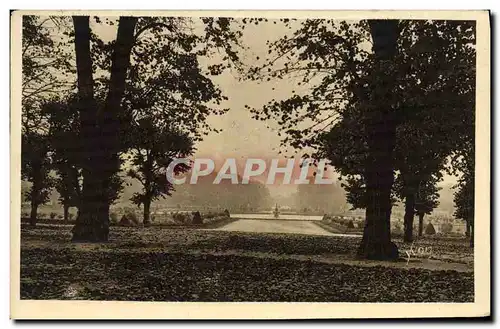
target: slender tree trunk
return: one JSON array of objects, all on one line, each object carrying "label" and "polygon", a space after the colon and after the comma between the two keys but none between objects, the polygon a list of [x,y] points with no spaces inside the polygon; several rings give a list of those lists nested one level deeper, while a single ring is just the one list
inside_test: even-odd
[{"label": "slender tree trunk", "polygon": [[465,233],[466,237],[470,237],[471,234],[470,229],[470,222],[468,219],[465,221],[466,231]]},{"label": "slender tree trunk", "polygon": [[37,216],[38,203],[35,201],[31,201],[31,205],[30,222],[29,220],[30,226],[34,227],[36,226]]},{"label": "slender tree trunk", "polygon": [[144,208],[144,212],[143,225],[146,226],[150,225],[150,209],[152,198],[152,189],[151,185],[154,178],[153,161],[153,156],[149,149],[146,152],[146,157],[144,165],[144,192],[145,200],[143,204]]},{"label": "slender tree trunk", "polygon": [[144,206],[143,223],[144,226],[148,226],[151,224],[150,219],[150,212],[151,200],[149,199],[145,201],[143,205]]},{"label": "slender tree trunk", "polygon": [[415,214],[415,196],[413,193],[409,192],[405,197],[405,204],[404,227],[404,241],[407,242],[412,242],[413,240],[413,222]]},{"label": "slender tree trunk", "polygon": [[390,229],[390,218],[392,206],[391,193],[394,177],[393,151],[395,146],[396,130],[396,124],[393,109],[388,107],[392,92],[392,77],[386,66],[391,64],[396,51],[396,44],[399,32],[398,33],[397,21],[389,20],[371,20],[370,25],[373,42],[373,49],[377,59],[377,66],[374,70],[370,88],[371,100],[366,101],[366,105],[374,105],[374,108],[370,108],[366,118],[365,127],[367,133],[368,149],[367,163],[365,170],[367,200],[366,219],[363,237],[358,252],[359,257],[371,259],[383,259],[391,260],[399,258],[397,246],[391,242]]},{"label": "slender tree trunk", "polygon": [[30,222],[30,226],[35,227],[37,222],[37,210],[41,200],[40,196],[42,188],[40,187],[43,185],[41,175],[41,166],[37,163],[33,163],[34,172],[33,183],[31,191],[31,205]]},{"label": "slender tree trunk", "polygon": [[418,236],[421,237],[422,237],[423,233],[424,219],[425,214],[424,213],[420,213],[418,214],[419,218],[419,225]]},{"label": "slender tree trunk", "polygon": [[64,204],[63,208],[64,214],[64,223],[68,223],[69,217],[69,206],[68,204]]},{"label": "slender tree trunk", "polygon": [[474,246],[474,224],[472,220],[468,221],[470,222],[470,247],[473,248]]},{"label": "slender tree trunk", "polygon": [[82,152],[86,160],[83,166],[83,187],[77,221],[73,229],[73,241],[99,242],[108,240],[109,228],[109,213],[112,191],[112,179],[119,169],[118,145],[119,141],[118,134],[120,129],[118,116],[125,86],[125,79],[130,59],[130,51],[134,41],[134,31],[137,18],[120,18],[116,43],[112,59],[110,83],[109,90],[103,113],[98,111],[93,90],[92,61],[90,51],[90,29],[88,16],[73,16],[75,32],[75,47],[77,67],[77,75],[80,117],[84,144]]}]

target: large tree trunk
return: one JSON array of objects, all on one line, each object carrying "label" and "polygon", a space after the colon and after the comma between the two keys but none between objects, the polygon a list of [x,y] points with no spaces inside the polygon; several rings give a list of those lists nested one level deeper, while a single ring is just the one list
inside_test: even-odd
[{"label": "large tree trunk", "polygon": [[423,233],[424,219],[425,214],[424,213],[420,213],[418,214],[419,218],[419,223],[418,236],[421,237],[422,237]]},{"label": "large tree trunk", "polygon": [[396,51],[396,44],[399,32],[396,20],[371,20],[370,25],[373,42],[373,49],[377,58],[377,67],[373,73],[374,77],[370,92],[372,94],[371,105],[375,104],[374,108],[370,108],[365,124],[368,144],[368,154],[365,174],[367,199],[366,219],[363,237],[358,252],[359,256],[370,259],[380,259],[393,260],[399,257],[397,246],[391,242],[390,229],[390,218],[392,206],[391,193],[394,177],[393,153],[396,135],[396,123],[392,110],[387,104],[392,92],[391,74],[385,68],[392,61]]},{"label": "large tree trunk", "polygon": [[128,68],[130,57],[130,51],[134,41],[133,34],[137,18],[120,18],[116,43],[113,55],[109,91],[104,108],[104,114],[98,111],[93,91],[92,61],[90,51],[90,29],[88,16],[74,16],[75,39],[80,115],[84,145],[82,151],[86,160],[83,167],[83,187],[77,221],[73,231],[73,241],[99,242],[108,240],[109,228],[109,210],[112,191],[111,182],[113,177],[119,169],[118,146],[119,119],[117,115],[120,111],[120,105],[124,91],[126,72]]},{"label": "large tree trunk", "polygon": [[30,221],[29,219],[30,226],[34,227],[36,226],[37,216],[38,203],[35,201],[31,201],[31,206]]},{"label": "large tree trunk", "polygon": [[91,34],[88,16],[74,16],[73,20],[75,32],[75,49],[76,57],[79,107],[83,145],[81,151],[84,158],[83,169],[83,186],[78,216],[73,231],[72,241],[85,241],[90,242],[107,241],[109,228],[104,212],[104,193],[101,182],[102,182],[101,160],[98,155],[100,136],[97,117],[97,106],[94,96],[93,87],[94,83],[92,73],[92,62],[90,50],[90,40]]},{"label": "large tree trunk", "polygon": [[415,196],[413,193],[409,192],[405,197],[405,204],[404,227],[404,241],[407,242],[412,242],[413,240],[413,222],[415,214]]}]

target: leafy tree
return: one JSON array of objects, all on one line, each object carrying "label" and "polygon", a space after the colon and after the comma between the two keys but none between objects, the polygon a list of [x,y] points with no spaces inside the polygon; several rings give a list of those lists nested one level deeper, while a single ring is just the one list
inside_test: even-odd
[{"label": "leafy tree", "polygon": [[454,216],[458,218],[463,219],[466,223],[467,231],[470,237],[470,244],[472,248],[474,241],[474,233],[473,229],[474,225],[474,175],[466,174],[460,181],[458,190],[455,194],[454,201],[456,206],[456,210]]},{"label": "leafy tree", "polygon": [[[151,201],[164,194],[169,195],[173,187],[165,180],[165,176],[159,170],[167,165],[175,154],[192,154],[193,142],[199,140],[210,131],[218,132],[206,123],[206,119],[209,114],[222,115],[227,109],[217,109],[222,101],[227,99],[208,76],[221,74],[225,64],[208,65],[208,72],[204,72],[198,60],[199,56],[206,56],[209,52],[206,46],[200,47],[201,38],[188,29],[189,21],[184,18],[147,18],[148,24],[163,27],[148,31],[139,29],[136,35],[136,42],[133,49],[130,71],[128,75],[124,103],[124,115],[133,126],[122,133],[126,150],[132,150],[136,167],[141,169],[128,172],[131,176],[140,180],[144,187],[144,193],[136,193],[132,199],[137,205],[144,204],[144,223],[149,224],[149,210]],[[155,169],[146,168],[148,163],[138,149],[151,151],[152,161],[161,160],[161,165]],[[216,23],[211,19],[203,19],[208,28]],[[167,144],[161,147],[156,144],[156,140],[165,140]],[[140,118],[139,125],[135,127],[136,118]],[[105,60],[98,64],[105,68]],[[152,124],[152,116],[159,124]],[[224,18],[218,22],[224,26]],[[177,168],[184,170],[189,169],[178,166]],[[188,134],[181,133],[180,130],[188,132]],[[107,46],[103,45],[104,52]]]},{"label": "leafy tree", "polygon": [[[461,175],[455,188],[459,188],[454,194],[455,212],[454,217],[465,220],[467,229],[470,237],[470,247],[474,246],[474,212],[475,204],[474,202],[475,194],[475,120],[474,103],[472,99],[467,110],[462,112],[455,120],[461,120],[462,125],[455,125],[455,128],[460,131],[460,137],[457,141],[458,146],[452,155],[450,168],[448,168],[450,174]],[[467,83],[474,83],[473,79]]]},{"label": "leafy tree", "polygon": [[47,118],[49,125],[49,139],[52,151],[53,167],[58,175],[55,179],[55,187],[59,194],[59,202],[63,205],[64,211],[64,221],[67,222],[69,218],[69,208],[74,207],[79,207],[79,202],[82,191],[81,183],[82,179],[81,166],[83,159],[78,151],[81,147],[80,130],[80,122],[78,116],[78,112],[74,110],[75,102],[74,96],[67,99],[58,99],[54,98],[47,101],[42,104],[42,112]]},{"label": "leafy tree", "polygon": [[30,222],[33,227],[36,223],[37,210],[38,206],[47,202],[51,188],[55,184],[49,173],[51,168],[50,149],[50,141],[47,135],[48,129],[48,123],[41,110],[42,103],[65,88],[69,88],[71,84],[57,76],[68,69],[68,55],[64,50],[63,44],[53,39],[50,32],[51,28],[58,29],[59,18],[51,17],[40,17],[25,15],[22,24],[22,139],[22,178],[33,183],[27,197],[31,202],[31,209]]},{"label": "leafy tree", "polygon": [[[464,119],[470,115],[474,94],[474,28],[472,22],[452,21],[375,21],[347,23],[324,20],[305,20],[291,36],[286,36],[270,44],[270,53],[277,54],[261,67],[257,67],[249,76],[261,80],[265,71],[269,78],[295,77],[305,90],[285,100],[273,100],[261,109],[251,109],[257,119],[275,118],[286,132],[282,143],[297,148],[314,148],[317,152],[312,156],[331,159],[333,164],[347,180],[353,191],[364,191],[365,196],[351,200],[361,205],[366,202],[366,223],[364,237],[358,253],[368,258],[391,258],[396,256],[395,247],[390,241],[389,224],[392,203],[394,172],[398,164],[396,150],[400,127],[402,123],[417,123],[424,118],[434,122],[428,140],[439,136],[437,152],[440,160],[457,150],[464,132]],[[433,174],[440,169],[424,168],[417,176]],[[368,52],[366,42],[373,39],[373,52]],[[343,146],[334,141],[350,141]],[[403,149],[405,158],[411,149]]]},{"label": "leafy tree", "polygon": [[461,171],[462,175],[459,180],[457,186],[458,190],[454,194],[455,211],[454,216],[465,221],[467,230],[470,237],[470,246],[474,247],[474,218],[475,200],[474,202],[475,194],[475,174],[474,145],[473,139],[464,142],[466,147],[455,160],[457,170]]},{"label": "leafy tree", "polygon": [[361,112],[354,108],[344,113],[341,121],[337,123],[327,132],[321,134],[321,138],[318,142],[318,156],[327,158],[340,175],[341,185],[344,189],[346,193],[346,200],[351,206],[351,210],[360,209],[366,209],[367,203],[365,172],[364,164],[367,160],[367,149],[366,138],[363,125],[361,123]]},{"label": "leafy tree", "polygon": [[[220,109],[221,103],[228,98],[223,95],[220,89],[212,82],[211,77],[221,74],[225,68],[229,67],[230,63],[237,60],[229,45],[231,40],[237,41],[237,36],[229,28],[230,21],[227,17],[216,20],[212,18],[202,18],[207,34],[196,35],[192,31],[191,26],[194,22],[185,18],[148,18],[147,22],[151,25],[159,24],[168,28],[148,30],[140,33],[133,48],[130,71],[127,80],[126,93],[124,101],[125,109],[130,117],[137,118],[153,115],[159,120],[169,124],[175,124],[178,128],[188,132],[195,141],[199,140],[210,131],[218,132],[206,123],[207,116],[212,114],[219,115],[225,113],[228,109]],[[227,52],[220,63],[208,64],[206,69],[199,63],[199,58],[212,56],[211,47],[223,47]],[[227,43],[219,44],[223,39]]]},{"label": "leafy tree", "polygon": [[35,136],[34,131],[38,134],[46,134],[48,129],[48,124],[45,117],[41,114],[41,105],[48,99],[52,98],[66,88],[71,88],[72,84],[66,80],[61,79],[60,75],[67,71],[69,67],[69,55],[65,52],[63,43],[54,40],[51,34],[50,30],[55,29],[59,32],[58,23],[61,19],[54,17],[43,17],[24,15],[22,23],[22,132]]},{"label": "leafy tree", "polygon": [[[23,105],[38,103],[42,100],[55,95],[64,89],[70,89],[72,85],[71,81],[64,80],[60,78],[61,72],[65,72],[70,69],[69,61],[70,57],[66,50],[64,43],[59,41],[55,41],[51,34],[51,29],[61,30],[64,18],[47,16],[47,17],[24,15],[22,23],[22,98]],[[25,108],[25,113],[24,119],[28,119],[32,113]]]},{"label": "leafy tree", "polygon": [[[408,242],[413,240],[413,218],[416,214],[419,218],[418,236],[422,236],[423,230],[423,220],[425,215],[431,213],[439,204],[439,189],[436,184],[442,179],[442,172],[438,172],[428,177],[418,176],[414,174],[407,174],[405,178],[404,174],[399,174],[396,179],[395,186],[396,193],[401,200],[404,200],[405,209],[404,226],[404,240]],[[412,180],[417,180],[417,187]]]},{"label": "leafy tree", "polygon": [[[425,23],[401,22],[399,26],[400,34],[399,48],[393,64],[398,72],[404,72],[393,85],[400,88],[396,96],[393,118],[396,122],[394,158],[394,168],[400,171],[400,176],[403,181],[400,197],[405,198],[405,241],[411,241],[417,188],[426,177],[432,176],[436,179],[440,179],[445,159],[457,149],[464,132],[463,117],[470,114],[470,105],[474,95],[474,64],[475,56],[472,47],[474,40],[474,33],[471,22],[430,22]],[[444,76],[453,64],[458,65],[455,74]],[[367,133],[368,155],[370,142],[375,140]],[[445,93],[449,99],[443,101],[438,98]],[[412,45],[412,41],[416,36],[418,40]],[[385,130],[382,126],[374,129]],[[457,53],[457,48],[461,49],[461,53]],[[416,52],[416,59],[412,58]],[[431,68],[428,63],[433,63]]]},{"label": "leafy tree", "polygon": [[421,237],[423,232],[424,220],[424,216],[427,214],[431,214],[434,209],[439,205],[439,190],[440,190],[432,180],[425,182],[421,184],[417,193],[417,196],[415,204],[415,211],[418,217],[419,217],[418,236]]},{"label": "leafy tree", "polygon": [[75,177],[71,175],[71,168],[63,167],[59,169],[59,177],[56,178],[54,184],[55,187],[60,196],[59,201],[63,206],[63,214],[64,222],[68,222],[69,218],[69,209],[72,207],[78,207],[79,194],[81,193],[79,189],[79,182],[75,181]]},{"label": "leafy tree", "polygon": [[[395,67],[392,63],[397,49],[397,40],[399,35],[398,22],[389,20],[373,21],[351,24],[343,21],[336,24],[329,20],[306,20],[290,39],[288,35],[270,45],[270,52],[276,51],[278,56],[268,61],[266,69],[272,72],[270,76],[281,78],[290,74],[299,74],[303,83],[308,84],[314,80],[319,82],[311,88],[307,95],[295,95],[284,101],[272,101],[260,111],[253,109],[257,119],[276,116],[288,136],[282,141],[297,148],[312,146],[318,143],[318,134],[336,122],[349,105],[361,104],[367,114],[361,117],[366,136],[367,148],[364,177],[366,184],[366,225],[364,235],[358,252],[362,257],[373,258],[390,259],[398,257],[397,248],[390,240],[391,191],[393,180],[392,154],[395,142],[396,121],[393,117],[394,98],[392,92],[395,74]],[[362,44],[370,35],[373,42],[373,53],[364,50]],[[271,67],[280,59],[285,60],[283,68],[273,71]],[[304,127],[303,120],[313,121],[312,125]],[[294,55],[296,60],[289,62]],[[256,72],[263,71],[259,67]]]},{"label": "leafy tree", "polygon": [[[412,169],[413,181],[421,185],[421,192],[431,199],[426,199],[427,206],[433,207],[437,205],[438,192],[434,184],[442,178],[441,173],[449,156],[455,159],[468,150],[467,141],[473,141],[475,85],[475,35],[474,22],[466,21],[439,21],[432,24],[409,24],[404,28],[415,33],[422,33],[427,39],[416,43],[412,48],[422,57],[428,57],[427,61],[433,63],[429,70],[422,70],[425,61],[419,61],[415,68],[421,68],[414,74],[417,79],[409,86],[414,88],[414,96],[426,101],[416,100],[410,102],[412,111],[407,111],[406,120],[412,122],[413,128],[412,138],[404,140],[414,140],[418,142],[408,143],[406,148],[416,155],[415,159],[410,162],[418,165],[418,170]],[[461,171],[457,161],[452,161],[452,167],[451,172]],[[412,221],[407,224],[410,231],[413,225]],[[441,99],[445,94],[447,99]],[[424,178],[430,176],[430,180]]]},{"label": "leafy tree", "polygon": [[[443,175],[442,172],[445,168],[446,159],[452,152],[454,145],[449,142],[449,137],[435,132],[438,128],[435,123],[432,117],[423,117],[421,118],[416,116],[419,120],[411,118],[399,125],[397,131],[397,142],[394,155],[395,159],[396,168],[399,172],[396,180],[395,189],[395,193],[400,200],[404,201],[405,210],[404,221],[404,241],[409,242],[413,241],[413,224],[415,213],[417,200],[420,196],[423,192],[425,197],[431,197],[431,195],[425,195],[425,191],[429,193],[435,190],[436,198],[439,197],[435,184],[442,180]],[[421,110],[422,114],[427,111]]]},{"label": "leafy tree", "polygon": [[[237,42],[238,34],[229,30],[229,18],[202,18],[206,35],[194,35],[190,26],[193,22],[185,18],[165,17],[167,18],[140,18],[135,36],[136,41],[132,50],[130,67],[126,82],[126,88],[123,102],[122,129],[123,152],[127,153],[130,149],[135,150],[135,159],[143,174],[150,170],[144,167],[147,161],[139,156],[136,148],[147,149],[154,147],[154,152],[163,152],[164,156],[157,154],[152,156],[162,160],[164,167],[168,154],[192,154],[188,149],[210,131],[218,132],[205,122],[209,114],[221,115],[228,109],[219,109],[221,102],[227,99],[209,77],[220,74],[229,65],[238,61],[231,49],[230,42]],[[164,194],[169,194],[172,187],[158,171],[151,178],[156,175],[158,183],[164,187],[144,187],[146,192],[134,195],[133,200],[138,204],[144,204],[145,224],[149,222],[149,209],[152,199]],[[226,56],[222,58],[222,63],[210,64],[205,72],[198,60],[200,56],[210,56],[210,46],[225,48]],[[110,44],[97,43],[96,48],[100,49],[99,53],[108,54],[103,57],[96,56],[96,64],[105,71],[110,55]],[[172,141],[162,149],[153,143],[155,139],[154,134],[158,134],[157,139]],[[153,115],[158,124],[153,125],[151,119]],[[137,171],[131,171],[132,176],[138,178]],[[143,182],[147,183],[148,174],[144,176]],[[141,123],[137,127],[135,121]],[[105,82],[105,77],[99,82]]]},{"label": "leafy tree", "polygon": [[105,104],[101,107],[97,106],[94,90],[93,68],[90,45],[91,33],[88,16],[73,16],[75,53],[76,57],[78,92],[78,107],[81,129],[82,146],[81,151],[85,160],[82,164],[83,180],[83,187],[79,212],[76,224],[73,229],[73,241],[107,241],[109,232],[109,209],[113,184],[120,165],[118,154],[118,139],[119,127],[117,114],[119,114],[125,87],[125,81],[130,59],[130,54],[134,39],[134,32],[137,21],[137,17],[121,17],[119,21],[117,36],[114,46],[113,57],[110,70],[110,79]]},{"label": "leafy tree", "polygon": [[363,177],[355,177],[351,176],[344,179],[346,181],[341,184],[344,188],[346,192],[346,200],[351,206],[351,210],[360,209],[366,209],[367,204],[366,187]]},{"label": "leafy tree", "polygon": [[[192,154],[194,149],[192,139],[186,134],[184,134],[172,127],[155,123],[153,118],[147,118],[140,119],[131,135],[132,135],[135,141],[133,146],[129,151],[131,159],[132,167],[128,172],[128,176],[139,180],[143,187],[143,191],[134,194],[131,200],[138,206],[143,205],[144,212],[143,217],[144,226],[150,224],[150,210],[151,202],[166,195],[171,195],[174,186],[167,180],[166,173],[166,169],[174,158],[183,158]],[[190,168],[184,164],[180,164],[175,167],[175,173],[179,173],[187,171]]]},{"label": "leafy tree", "polygon": [[[49,127],[49,131],[48,135],[52,152],[53,168],[56,172],[57,176],[55,182],[55,186],[60,195],[60,202],[64,208],[65,220],[68,220],[68,212],[70,207],[80,207],[80,201],[82,194],[82,180],[83,182],[82,169],[85,163],[85,159],[81,151],[83,142],[82,137],[80,116],[77,108],[78,104],[76,95],[71,94],[65,97],[52,98],[45,101],[41,105],[41,113],[45,117]],[[114,202],[117,199],[122,188],[121,183],[121,178],[115,174],[111,181],[110,188],[108,195],[110,202]],[[102,106],[103,100],[96,99],[98,106]]]},{"label": "leafy tree", "polygon": [[[405,201],[405,241],[412,241],[413,219],[420,186],[428,188],[426,181],[431,179],[434,183],[442,180],[442,171],[445,167],[445,157],[451,154],[453,145],[448,142],[449,135],[436,134],[432,129],[439,129],[431,122],[431,118],[412,121],[408,120],[403,124],[399,124],[396,133],[396,146],[394,152],[394,158],[395,168],[398,172],[392,194],[392,203],[395,204],[399,200]],[[347,201],[352,205],[353,209],[366,209],[366,189],[363,164],[366,158],[366,148],[359,121],[350,121],[345,117],[339,124],[335,125],[325,138],[322,148],[333,164],[343,176],[343,181],[342,185],[346,191]]]},{"label": "leafy tree", "polygon": [[[196,36],[186,25],[182,31],[183,19],[163,17],[120,17],[118,21],[117,36],[116,40],[106,43],[95,36],[90,29],[89,16],[73,16],[75,32],[74,36],[77,67],[79,106],[83,142],[82,151],[86,160],[82,167],[83,171],[83,187],[79,217],[73,231],[73,241],[107,241],[109,229],[109,206],[117,186],[121,186],[117,174],[121,164],[120,153],[125,151],[121,133],[129,127],[134,115],[131,111],[123,111],[127,107],[137,110],[142,108],[147,109],[157,105],[159,109],[180,108],[176,106],[161,104],[163,98],[148,94],[159,85],[152,83],[152,90],[147,88],[145,79],[152,77],[159,82],[163,81],[176,87],[181,93],[185,91],[184,78],[194,73],[193,68],[196,63],[196,55],[176,56],[171,44],[180,44],[175,39],[181,39],[180,46],[184,52],[195,51],[199,55],[210,56],[208,48],[223,47],[227,56],[222,59],[229,62],[237,60],[235,53],[230,50],[238,35],[230,31],[230,18],[212,18],[202,19],[204,26],[204,36]],[[194,113],[185,118],[186,124],[209,115],[204,107],[197,107],[194,112],[189,107],[185,113]],[[182,71],[169,70],[165,62],[169,63],[173,60],[178,60]],[[201,51],[193,46],[193,39],[206,44]],[[104,102],[102,106],[96,106],[96,95],[103,95]],[[212,67],[212,73],[217,74],[226,66],[221,65]],[[132,65],[142,61],[149,71],[140,71],[141,65]],[[207,88],[202,84],[197,83],[195,87],[202,90]],[[96,24],[102,23],[101,17],[95,17]],[[105,20],[104,24],[116,24],[111,20]],[[155,49],[157,54],[154,58],[149,57]],[[154,76],[154,71],[161,72],[159,76]],[[130,96],[124,104],[125,95]],[[143,83],[138,85],[132,81]],[[168,114],[165,121],[169,122]]]},{"label": "leafy tree", "polygon": [[53,186],[53,180],[50,176],[51,163],[49,155],[49,143],[46,136],[33,132],[29,132],[22,135],[21,157],[21,177],[26,180],[32,183],[32,185],[28,192],[27,199],[31,204],[30,223],[31,227],[36,225],[38,206],[46,203],[49,199],[50,193]]}]

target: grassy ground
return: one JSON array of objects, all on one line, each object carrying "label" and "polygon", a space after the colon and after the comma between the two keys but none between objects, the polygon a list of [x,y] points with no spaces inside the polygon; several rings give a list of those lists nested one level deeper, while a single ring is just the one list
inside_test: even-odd
[{"label": "grassy ground", "polygon": [[[344,237],[312,236],[295,234],[245,233],[179,228],[159,228],[111,227],[110,242],[101,244],[69,244],[71,225],[41,225],[34,229],[23,226],[21,237],[21,298],[26,299],[78,299],[160,301],[264,301],[379,302],[472,302],[473,298],[472,252],[465,239],[425,239],[417,241],[413,246],[432,246],[433,258],[413,256],[409,263],[404,259],[397,263],[358,261],[352,255],[360,238]],[[402,255],[409,245],[396,240]]]}]

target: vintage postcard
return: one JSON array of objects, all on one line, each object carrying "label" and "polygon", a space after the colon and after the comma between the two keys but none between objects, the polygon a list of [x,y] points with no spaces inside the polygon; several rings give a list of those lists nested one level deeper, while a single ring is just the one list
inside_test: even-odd
[{"label": "vintage postcard", "polygon": [[490,317],[490,16],[485,11],[15,11],[11,12],[11,317],[15,319],[292,319]]}]

